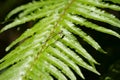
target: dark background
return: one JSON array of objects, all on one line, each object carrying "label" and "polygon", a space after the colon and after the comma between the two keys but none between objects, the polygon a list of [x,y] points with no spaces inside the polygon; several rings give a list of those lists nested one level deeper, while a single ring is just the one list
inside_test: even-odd
[{"label": "dark background", "polygon": [[[92,30],[86,28],[82,28],[82,30],[86,32],[92,36],[103,48],[104,50],[108,52],[108,54],[107,55],[99,52],[94,49],[89,45],[82,40],[78,38],[79,40],[83,45],[83,47],[87,49],[90,54],[91,52],[91,55],[102,65],[96,65],[98,70],[101,74],[101,76],[99,76],[84,69],[82,69],[84,74],[85,74],[86,80],[101,80],[99,79],[103,80],[105,76],[109,76],[110,75],[111,77],[110,66],[116,64],[120,64],[119,62],[120,58],[120,39],[117,38],[110,35],[109,35]],[[0,34],[0,59],[8,53],[6,51],[5,53],[5,48],[13,41],[23,33],[21,32],[24,32],[30,25],[31,27],[31,23],[26,23],[26,24],[18,26],[19,27],[21,27],[19,31],[15,28],[8,30]],[[31,1],[33,0],[0,0],[0,29],[6,25],[8,23],[14,20],[11,19],[9,20],[5,23],[4,22],[5,17],[8,13],[10,11],[16,7]],[[98,21],[89,20],[97,24],[104,26],[108,28],[109,25],[109,28],[114,30],[118,32],[120,35],[120,29],[118,28],[116,28],[112,26],[105,23],[97,22]],[[107,11],[115,15],[116,15],[116,17],[120,19],[120,12],[114,11],[108,9],[104,9]],[[78,80],[80,79],[77,75],[76,73],[76,75],[78,78]],[[116,79],[118,78],[114,79],[112,80],[118,80]],[[117,68],[120,70],[120,67]],[[118,77],[120,76],[115,76]],[[117,62],[119,63],[116,63]]]}]

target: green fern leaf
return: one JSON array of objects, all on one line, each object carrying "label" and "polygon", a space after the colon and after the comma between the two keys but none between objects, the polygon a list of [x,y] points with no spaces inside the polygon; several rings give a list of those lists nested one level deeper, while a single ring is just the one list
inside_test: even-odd
[{"label": "green fern leaf", "polygon": [[111,1],[111,2],[120,4],[120,1],[118,0],[103,0],[106,1]]},{"label": "green fern leaf", "polygon": [[[80,68],[82,67],[90,71],[99,75],[101,74],[96,70],[96,69],[94,65],[99,63],[88,53],[86,49],[82,47],[82,46],[74,34],[79,36],[80,37],[87,43],[97,50],[101,52],[106,53],[101,47],[90,35],[83,31],[80,27],[86,27],[89,28],[93,29],[97,31],[115,36],[119,38],[120,38],[120,34],[112,30],[94,23],[89,21],[88,19],[91,19],[99,21],[104,22],[118,28],[120,28],[120,20],[118,19],[113,15],[100,8],[108,8],[113,10],[120,11],[120,6],[114,4],[110,4],[106,3],[101,0],[43,0],[41,1],[35,1],[21,6],[17,8],[10,12],[6,18],[6,20],[12,17],[13,15],[18,14],[18,17],[15,18],[14,21],[5,26],[4,28],[0,30],[0,33],[11,28],[18,26],[18,25],[23,24],[32,20],[39,20],[32,28],[28,29],[17,39],[10,44],[6,49],[6,51],[10,51],[5,57],[3,57],[0,61],[0,70],[2,71],[0,75],[0,80],[54,80],[53,76],[54,77],[59,80],[68,80],[68,78],[71,80],[75,80],[77,79],[74,73],[75,72],[83,79],[85,79],[84,75],[81,70]],[[10,49],[19,43],[20,42],[22,43],[15,48],[16,49],[11,50],[11,52]],[[77,25],[81,25],[80,26],[79,28]]]}]

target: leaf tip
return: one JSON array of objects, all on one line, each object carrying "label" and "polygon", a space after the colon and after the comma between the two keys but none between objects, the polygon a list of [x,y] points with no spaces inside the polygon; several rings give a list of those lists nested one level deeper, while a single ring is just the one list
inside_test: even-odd
[{"label": "leaf tip", "polygon": [[5,28],[3,28],[0,30],[0,34],[4,32],[5,30]]},{"label": "leaf tip", "polygon": [[99,48],[98,51],[102,52],[102,53],[106,54],[108,53],[101,48]]},{"label": "leaf tip", "polygon": [[5,50],[5,51],[9,51],[10,49],[8,46]]}]

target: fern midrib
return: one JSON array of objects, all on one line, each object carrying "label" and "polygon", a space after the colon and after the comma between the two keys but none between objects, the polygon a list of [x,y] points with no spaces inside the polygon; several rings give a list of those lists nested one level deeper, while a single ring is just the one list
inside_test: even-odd
[{"label": "fern midrib", "polygon": [[[59,26],[59,24],[62,20],[67,11],[74,2],[76,0],[72,0],[69,2],[68,0],[68,5],[66,5],[63,11],[62,13],[61,11],[61,14],[57,21],[56,22],[56,23],[53,28],[50,32],[50,34],[44,43],[44,44],[41,45],[41,49],[37,55],[35,57],[29,68],[26,70],[26,73],[28,73],[31,68],[33,67],[36,62],[40,57],[41,53],[45,51],[44,50],[50,45],[47,45],[48,41],[52,39],[53,37],[54,39],[54,36],[58,35],[60,33],[61,35],[62,32],[61,31],[54,35],[55,31],[56,33],[56,28],[60,27]],[[25,80],[27,74],[25,75],[21,78],[24,80]]]}]

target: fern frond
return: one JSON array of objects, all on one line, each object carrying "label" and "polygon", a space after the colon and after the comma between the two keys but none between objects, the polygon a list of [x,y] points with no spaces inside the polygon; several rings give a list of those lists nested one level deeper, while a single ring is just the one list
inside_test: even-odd
[{"label": "fern frond", "polygon": [[111,2],[120,4],[120,1],[118,0],[103,0],[106,1],[111,1]]},{"label": "fern frond", "polygon": [[[97,50],[101,52],[106,53],[101,47],[90,35],[83,31],[80,27],[85,27],[93,29],[97,31],[115,36],[119,38],[120,38],[120,34],[119,34],[113,30],[107,28],[94,23],[86,19],[91,19],[103,22],[111,25],[115,27],[120,28],[120,20],[113,15],[100,8],[109,8],[113,10],[120,11],[120,6],[114,4],[110,4],[106,3],[101,0],[43,0],[41,1],[35,1],[21,6],[17,8],[10,12],[6,18],[7,19],[11,18],[13,15],[18,14],[18,18],[17,16],[14,21],[5,26],[4,28],[0,30],[0,34],[4,31],[17,26],[18,25],[23,24],[32,20],[39,20],[32,28],[28,29],[17,39],[10,44],[6,49],[6,51],[10,51],[5,57],[3,57],[0,61],[0,70],[4,70],[0,75],[0,80],[54,80],[53,76],[54,77],[59,80],[68,80],[68,78],[71,80],[76,80],[76,77],[74,73],[75,71],[82,79],[86,79],[85,78],[80,68],[82,67],[90,71],[99,75],[101,74],[96,70],[96,69],[94,65],[99,64],[88,52],[80,43],[76,37],[75,35],[78,35],[80,37],[87,43]],[[20,42],[22,43],[15,48],[16,49],[11,50],[11,52],[10,49],[19,43]]]},{"label": "fern frond", "polygon": [[[85,19],[81,17],[73,16],[68,14],[66,17],[68,19],[73,21],[73,22],[82,26],[84,26],[88,28],[95,29],[93,30],[99,31],[103,33],[106,33],[117,37],[120,38],[120,35],[114,31],[109,29],[95,24],[90,22],[91,21],[88,21]],[[66,20],[67,21],[64,21],[67,26],[67,22],[69,26],[73,26],[75,25],[70,22]],[[80,31],[79,30],[79,32],[80,32]]]}]

